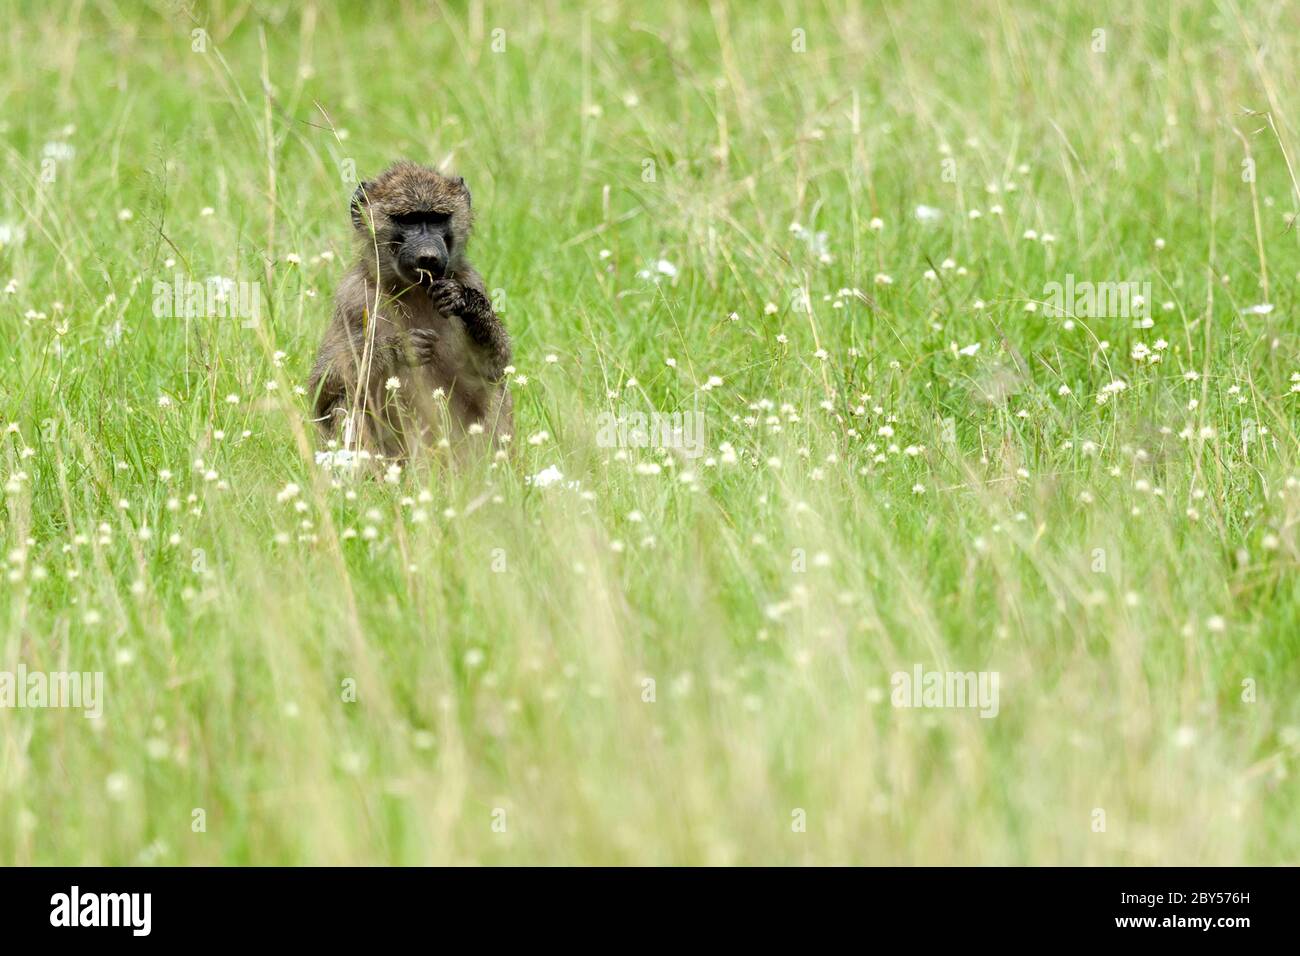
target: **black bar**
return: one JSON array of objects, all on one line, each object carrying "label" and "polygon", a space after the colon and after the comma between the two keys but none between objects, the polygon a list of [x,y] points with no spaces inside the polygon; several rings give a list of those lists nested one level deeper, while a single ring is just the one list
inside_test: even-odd
[{"label": "black bar", "polygon": [[[1291,869],[802,869],[694,870],[484,869],[142,869],[34,868],[0,873],[0,913],[8,944],[35,937],[52,942],[76,933],[82,943],[95,939],[230,942],[285,940],[299,946],[318,942],[334,947],[434,929],[455,936],[471,933],[489,943],[581,939],[614,922],[649,939],[684,941],[687,926],[737,942],[803,934],[811,939],[844,932],[863,940],[907,932],[921,945],[997,940],[1105,940],[1181,945],[1203,941],[1219,947],[1295,934],[1296,874]],[[117,926],[71,926],[75,885],[78,922],[117,920]]]}]

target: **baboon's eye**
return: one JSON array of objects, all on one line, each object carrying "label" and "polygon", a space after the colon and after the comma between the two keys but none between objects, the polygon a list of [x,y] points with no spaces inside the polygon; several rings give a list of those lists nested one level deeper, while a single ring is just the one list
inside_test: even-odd
[{"label": "baboon's eye", "polygon": [[445,225],[450,219],[450,213],[428,210],[419,210],[392,216],[395,222],[402,225]]}]

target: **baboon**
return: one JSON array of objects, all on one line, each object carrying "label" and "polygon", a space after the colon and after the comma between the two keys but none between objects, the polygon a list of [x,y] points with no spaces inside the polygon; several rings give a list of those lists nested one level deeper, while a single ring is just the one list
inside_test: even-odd
[{"label": "baboon", "polygon": [[332,319],[323,339],[309,383],[315,419],[326,437],[339,440],[340,445],[403,461],[444,440],[461,455],[465,449],[508,441],[513,427],[511,401],[504,379],[512,355],[509,337],[486,295],[484,282],[465,257],[472,219],[470,192],[461,177],[449,177],[413,162],[399,161],[374,180],[360,183],[351,202],[351,219],[360,244],[360,256],[337,290]]}]

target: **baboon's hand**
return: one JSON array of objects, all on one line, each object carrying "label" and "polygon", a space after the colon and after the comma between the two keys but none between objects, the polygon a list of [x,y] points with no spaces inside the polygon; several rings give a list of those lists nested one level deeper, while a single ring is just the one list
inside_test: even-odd
[{"label": "baboon's hand", "polygon": [[438,332],[430,328],[417,328],[409,331],[408,335],[409,341],[409,361],[416,366],[429,364],[435,360],[440,339]]},{"label": "baboon's hand", "polygon": [[460,315],[465,311],[466,301],[464,288],[458,280],[445,278],[432,281],[428,287],[428,294],[435,308],[445,315]]}]

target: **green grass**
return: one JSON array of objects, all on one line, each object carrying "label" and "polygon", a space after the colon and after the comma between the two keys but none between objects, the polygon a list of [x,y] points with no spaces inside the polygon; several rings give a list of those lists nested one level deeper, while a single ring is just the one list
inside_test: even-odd
[{"label": "green grass", "polygon": [[[104,671],[106,711],[0,709],[0,864],[711,863],[1270,864],[1299,860],[1300,447],[1297,443],[1297,189],[1287,166],[1300,160],[1300,22],[1286,2],[659,3],[399,5],[216,3],[31,3],[0,4],[0,315],[3,324],[0,669]],[[364,178],[400,157],[454,167],[472,186],[479,227],[471,251],[516,341],[516,437],[508,460],[335,483],[315,463],[302,386],[351,249],[346,164]],[[177,275],[261,283],[262,323],[155,317],[153,285]],[[600,447],[597,416],[620,408],[705,413],[707,456]],[[1000,673],[999,714],[891,707],[891,674],[924,669]],[[1026,310],[1066,279],[1151,282],[1152,325]],[[524,482],[552,464],[581,489]],[[827,234],[825,262],[790,224]],[[70,143],[72,154],[41,167],[49,143]],[[639,278],[663,258],[677,274]],[[1132,358],[1162,340],[1158,364]]]}]

